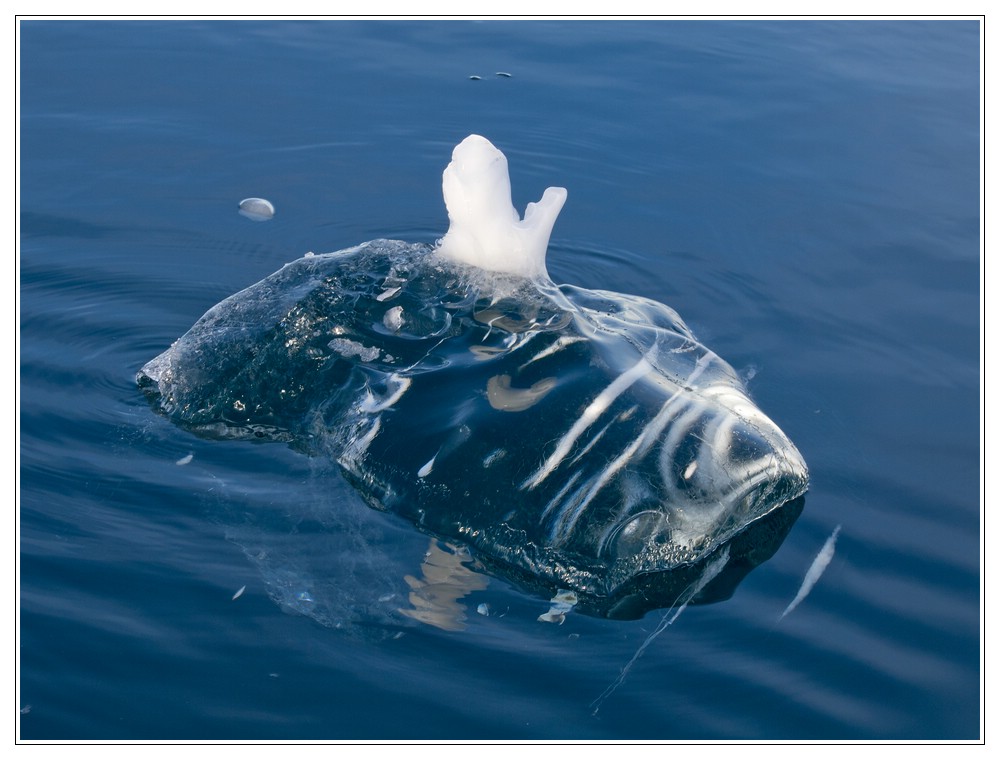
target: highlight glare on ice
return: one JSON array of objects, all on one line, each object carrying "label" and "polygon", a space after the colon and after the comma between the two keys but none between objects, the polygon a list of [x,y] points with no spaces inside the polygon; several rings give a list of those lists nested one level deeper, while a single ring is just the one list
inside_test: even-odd
[{"label": "highlight glare on ice", "polygon": [[[653,603],[646,579],[674,574],[675,587],[666,589],[667,605],[732,541],[726,572],[743,573],[770,554],[745,538],[753,527],[807,490],[808,474],[800,453],[779,428],[754,405],[734,369],[697,340],[677,313],[661,303],[634,296],[552,283],[546,272],[544,253],[567,191],[552,187],[520,217],[512,205],[506,159],[488,140],[473,134],[456,147],[442,183],[451,226],[437,247],[379,239],[337,253],[305,256],[212,308],[174,345],[144,366],[136,378],[158,411],[202,437],[282,441],[309,455],[331,457],[370,506],[402,515],[427,534],[472,548],[478,566],[550,595],[558,588],[577,594],[581,611],[605,599],[599,614],[627,614],[625,598]],[[785,533],[769,529],[778,543]]]}]

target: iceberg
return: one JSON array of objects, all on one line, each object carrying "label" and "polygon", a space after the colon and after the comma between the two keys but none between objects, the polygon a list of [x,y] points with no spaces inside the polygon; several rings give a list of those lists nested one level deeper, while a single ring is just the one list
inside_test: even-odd
[{"label": "iceberg", "polygon": [[442,181],[451,226],[437,246],[378,239],[335,253],[305,256],[213,307],[182,338],[139,370],[136,379],[156,410],[199,437],[283,442],[306,454],[331,458],[370,506],[399,515],[430,536],[468,547],[480,567],[548,596],[560,589],[577,595],[581,612],[633,618],[648,609],[672,604],[726,548],[728,562],[693,602],[725,598],[749,569],[773,554],[798,514],[809,482],[806,463],[790,439],[754,404],[735,369],[697,340],[674,309],[650,299],[553,283],[546,274],[545,251],[567,191],[552,187],[520,217],[512,206],[506,158],[485,138],[473,135],[457,146]]}]

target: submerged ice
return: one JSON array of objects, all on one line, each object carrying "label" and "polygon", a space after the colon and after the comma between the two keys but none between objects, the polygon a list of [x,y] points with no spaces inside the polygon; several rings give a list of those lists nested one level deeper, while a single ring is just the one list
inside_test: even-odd
[{"label": "submerged ice", "polygon": [[337,253],[306,256],[212,308],[174,345],[143,367],[136,377],[159,411],[201,436],[284,441],[307,454],[330,457],[371,506],[405,516],[424,532],[470,547],[481,566],[530,586],[571,591],[585,600],[614,598],[642,578],[677,571],[681,588],[730,541],[807,489],[807,468],[792,442],[753,404],[733,367],[696,340],[676,311],[648,299],[551,283],[545,271],[545,249],[567,192],[552,187],[520,217],[511,204],[506,158],[483,137],[470,136],[457,147],[442,180],[451,226],[437,247],[378,239]]}]

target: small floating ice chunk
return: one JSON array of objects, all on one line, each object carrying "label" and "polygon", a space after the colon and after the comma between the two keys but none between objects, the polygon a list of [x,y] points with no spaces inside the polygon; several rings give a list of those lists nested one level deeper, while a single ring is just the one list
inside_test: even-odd
[{"label": "small floating ice chunk", "polygon": [[269,221],[274,215],[275,211],[274,207],[268,200],[261,198],[246,198],[239,203],[239,213],[244,216],[254,221]]},{"label": "small floating ice chunk", "polygon": [[554,223],[567,197],[565,188],[549,187],[538,202],[528,204],[522,220],[512,204],[507,160],[503,153],[481,135],[470,135],[454,149],[451,162],[443,173],[442,189],[450,221],[449,229],[436,250],[445,258],[497,272],[511,273],[534,279],[547,279],[545,263],[546,250]]},{"label": "small floating ice chunk", "polygon": [[189,464],[193,459],[193,453],[189,453],[189,454],[177,460],[175,464],[179,466],[183,466]]},{"label": "small floating ice chunk", "polygon": [[478,605],[477,610],[478,614],[485,616],[489,616],[490,612],[490,606],[486,603],[482,603]]},{"label": "small floating ice chunk", "polygon": [[837,525],[831,535],[820,550],[806,574],[798,593],[781,615],[779,620],[783,618],[796,607],[809,593],[818,581],[833,557],[837,538],[841,529],[841,525]]},{"label": "small floating ice chunk", "polygon": [[437,455],[436,453],[432,458],[419,469],[417,474],[419,478],[424,478],[432,472]]},{"label": "small floating ice chunk", "polygon": [[244,585],[233,595],[232,600],[234,601],[240,597],[241,596],[242,596],[246,588],[246,585]]}]

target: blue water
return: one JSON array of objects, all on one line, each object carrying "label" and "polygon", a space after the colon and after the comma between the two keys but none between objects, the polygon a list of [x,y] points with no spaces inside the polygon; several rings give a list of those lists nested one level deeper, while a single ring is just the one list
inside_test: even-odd
[{"label": "blue water", "polygon": [[[24,739],[976,739],[981,733],[979,298],[979,24],[973,21],[375,22],[28,22],[20,23],[20,736]],[[550,600],[486,576],[460,601],[463,631],[416,624],[386,632],[355,624],[359,612],[406,597],[405,575],[419,576],[430,541],[402,520],[367,508],[331,465],[282,446],[199,440],[154,413],[135,386],[135,373],[214,304],[309,251],[332,251],[381,236],[431,244],[448,228],[439,181],[454,144],[470,133],[484,134],[507,154],[518,208],[554,184],[570,191],[550,244],[548,269],[555,281],[652,297],[678,310],[699,338],[744,374],[756,401],[802,450],[813,478],[804,510],[772,559],[753,570],[727,601],[689,607],[647,649],[595,715],[591,706],[664,617],[655,611],[636,621],[603,620],[571,611],[562,626],[537,621]],[[816,553],[839,524],[835,557],[810,595],[779,623]],[[267,197],[278,209],[273,221],[257,224],[236,213],[247,196]]]}]

